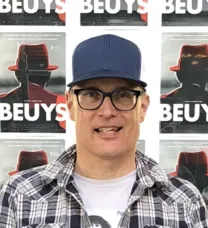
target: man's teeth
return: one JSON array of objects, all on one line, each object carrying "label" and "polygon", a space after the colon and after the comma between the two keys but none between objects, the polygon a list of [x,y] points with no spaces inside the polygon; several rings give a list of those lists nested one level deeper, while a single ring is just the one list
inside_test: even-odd
[{"label": "man's teeth", "polygon": [[119,127],[110,127],[106,128],[98,128],[98,132],[105,132],[116,131],[116,133],[119,129]]}]

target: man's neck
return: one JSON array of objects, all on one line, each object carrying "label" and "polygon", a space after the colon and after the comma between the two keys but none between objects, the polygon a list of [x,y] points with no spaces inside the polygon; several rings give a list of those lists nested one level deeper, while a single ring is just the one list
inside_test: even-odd
[{"label": "man's neck", "polygon": [[101,180],[105,180],[117,178],[121,177],[130,173],[136,169],[135,156],[135,152],[130,153],[125,156],[124,155],[119,157],[109,158],[103,158],[96,156],[93,155],[89,153],[84,153],[77,148],[77,156],[75,166],[75,172],[85,177],[93,179]]}]

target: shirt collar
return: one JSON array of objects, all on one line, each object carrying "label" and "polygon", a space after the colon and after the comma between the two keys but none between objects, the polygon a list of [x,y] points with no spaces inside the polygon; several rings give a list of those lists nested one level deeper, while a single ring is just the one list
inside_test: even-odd
[{"label": "shirt collar", "polygon": [[57,180],[59,185],[62,186],[66,186],[72,179],[74,168],[75,163],[76,159],[76,145],[74,145],[70,147],[65,151],[63,152],[59,158],[50,164],[46,166],[46,168],[42,173],[41,178],[42,176],[42,180],[45,184],[46,185],[50,184],[52,181]]},{"label": "shirt collar", "polygon": [[[42,181],[47,185],[51,183],[52,181],[57,180],[57,181],[60,186],[64,186],[68,185],[72,180],[73,182],[73,175],[76,158],[76,144],[74,144],[74,145],[70,147],[64,152],[62,154],[59,158],[50,164],[46,166],[46,168],[42,173],[41,178],[42,176]],[[167,187],[168,185],[168,178],[166,174],[164,169],[155,161],[137,150],[136,149],[135,158],[137,170],[137,176],[136,181],[146,187],[151,187],[155,184],[160,187]]]},{"label": "shirt collar", "polygon": [[152,187],[155,185],[157,185],[159,187],[165,188],[168,187],[168,177],[165,171],[157,162],[146,155],[142,153],[137,150],[136,153],[136,161],[137,173],[137,177],[136,181],[141,184],[145,187]]}]

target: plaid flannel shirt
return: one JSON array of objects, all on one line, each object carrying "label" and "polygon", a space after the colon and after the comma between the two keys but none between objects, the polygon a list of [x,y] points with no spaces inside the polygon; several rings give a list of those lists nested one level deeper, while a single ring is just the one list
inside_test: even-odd
[{"label": "plaid flannel shirt", "polygon": [[[73,173],[76,156],[76,144],[66,151],[54,162],[45,166],[35,168],[23,171],[9,179],[0,192],[0,228],[51,228],[93,228],[86,211],[81,198],[77,190],[73,180]],[[137,177],[133,186],[131,195],[128,202],[128,206],[121,219],[118,226],[120,228],[208,228],[208,214],[204,200],[198,190],[190,183],[177,177],[168,177],[164,170],[153,160],[136,150]]]}]

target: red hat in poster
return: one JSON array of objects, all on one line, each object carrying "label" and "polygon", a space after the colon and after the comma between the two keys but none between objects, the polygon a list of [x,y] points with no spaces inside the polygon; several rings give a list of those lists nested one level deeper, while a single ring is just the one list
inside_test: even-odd
[{"label": "red hat in poster", "polygon": [[49,64],[49,61],[48,50],[45,44],[38,44],[30,45],[26,44],[22,44],[19,46],[18,55],[16,61],[16,65],[10,66],[7,68],[12,71],[22,70],[26,68],[26,55],[27,57],[28,70],[46,70],[50,71],[55,70],[59,67],[58,66],[52,65]]},{"label": "red hat in poster", "polygon": [[205,152],[204,151],[200,151],[198,152],[180,152],[178,156],[178,159],[175,172],[170,173],[171,176],[177,176],[190,182],[196,186],[201,193],[207,188],[208,184],[208,165],[207,156]]},{"label": "red hat in poster", "polygon": [[[208,162],[206,153],[204,151],[200,151],[198,152],[180,152],[178,156],[176,168],[176,171],[170,173],[171,176],[178,176],[178,173],[181,166],[184,166],[190,168],[188,169],[196,173],[199,172],[204,175],[207,176],[208,176]],[[201,169],[198,168],[201,167]]]},{"label": "red hat in poster", "polygon": [[171,68],[168,69],[172,71],[189,70],[208,70],[208,45],[206,44],[203,44],[199,45],[182,45],[182,47],[180,49],[180,54],[178,60],[178,65],[169,67]]},{"label": "red hat in poster", "polygon": [[[58,14],[59,19],[64,22],[65,22],[66,17],[66,13],[61,13],[63,14]],[[60,10],[62,9],[62,7],[58,5],[56,5],[56,8]],[[61,2],[65,3],[65,0],[61,0]]]},{"label": "red hat in poster", "polygon": [[19,152],[18,159],[16,167],[16,170],[12,171],[11,170],[8,174],[11,176],[21,171],[26,170],[31,168],[40,166],[48,164],[48,159],[47,154],[44,150],[32,151],[34,152],[28,151],[23,150]]}]

